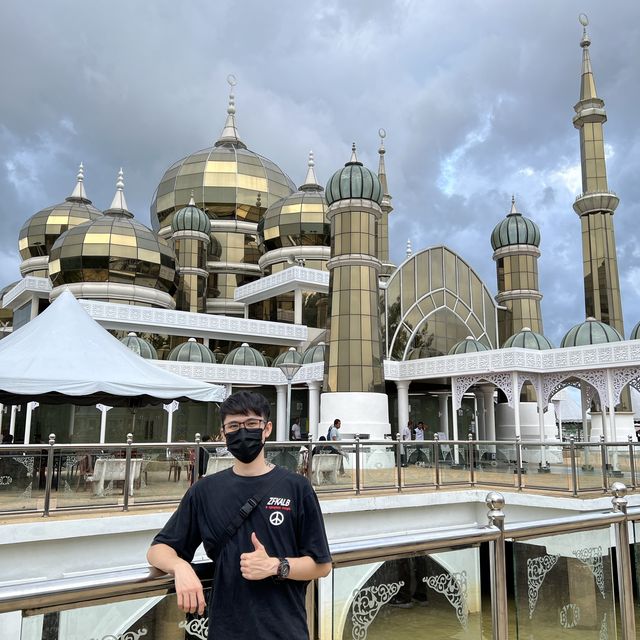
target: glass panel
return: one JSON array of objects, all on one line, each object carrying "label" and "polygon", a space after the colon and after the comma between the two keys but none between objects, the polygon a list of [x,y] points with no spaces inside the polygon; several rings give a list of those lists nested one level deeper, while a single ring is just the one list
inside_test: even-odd
[{"label": "glass panel", "polygon": [[526,473],[522,477],[522,486],[554,489],[570,491],[572,487],[571,465],[569,449],[561,446],[552,446],[527,443],[522,444],[522,465]]},{"label": "glass panel", "polygon": [[516,467],[516,456],[515,445],[504,444],[502,442],[498,445],[491,443],[480,442],[474,447],[475,473],[476,483],[493,486],[514,486],[514,482]]},{"label": "glass panel", "polygon": [[513,547],[516,614],[518,637],[530,640],[547,640],[551,638],[590,640],[616,637],[616,629],[609,527],[514,542]]},{"label": "glass panel", "polygon": [[403,486],[414,486],[435,485],[435,469],[434,465],[435,449],[435,442],[424,442],[412,441],[410,444],[404,445],[407,466],[404,470],[403,477]]},{"label": "glass panel", "polygon": [[458,440],[457,444],[446,442],[438,443],[440,477],[440,484],[469,484],[470,478],[468,463],[469,451],[466,443],[460,444]]},{"label": "glass panel", "polygon": [[629,459],[629,447],[624,445],[622,446],[615,446],[607,445],[607,469],[608,483],[609,487],[616,481],[622,482],[629,487],[632,483]]},{"label": "glass panel", "polygon": [[576,458],[578,491],[602,490],[602,472],[601,447],[596,443],[591,444],[587,443],[576,444]]},{"label": "glass panel", "polygon": [[390,439],[388,442],[376,441],[371,443],[367,442],[361,442],[361,484],[363,489],[397,487],[396,445]]},{"label": "glass panel", "polygon": [[41,453],[40,449],[27,449],[13,445],[11,446],[0,447],[0,512],[18,512],[42,508],[42,499],[44,492],[38,487],[38,471],[40,467]]},{"label": "glass panel", "polygon": [[[153,639],[180,640],[187,638],[207,638],[208,618],[188,614],[183,613],[177,608],[176,597],[173,593],[149,598],[141,598],[62,611],[26,617],[22,621],[22,631],[19,640],[40,640],[46,638],[63,638],[67,640],[86,640],[90,638],[109,640],[115,638],[125,640]],[[209,580],[203,580],[206,599],[210,597]],[[199,565],[201,570],[207,565]]]},{"label": "glass panel", "polygon": [[432,640],[482,638],[480,586],[480,564],[478,547],[437,553],[420,554],[413,557],[338,568],[333,571],[333,620],[322,624],[333,624],[333,636],[329,628],[321,630],[320,637],[331,637],[341,640],[363,639],[372,640],[411,640],[428,636]]}]

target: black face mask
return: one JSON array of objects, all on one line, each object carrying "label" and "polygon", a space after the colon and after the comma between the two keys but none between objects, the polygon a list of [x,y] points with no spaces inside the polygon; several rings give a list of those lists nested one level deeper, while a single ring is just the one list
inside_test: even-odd
[{"label": "black face mask", "polygon": [[227,448],[230,453],[241,462],[247,464],[253,461],[259,454],[265,445],[262,439],[263,429],[253,430],[249,430],[242,428],[238,432],[225,434]]}]

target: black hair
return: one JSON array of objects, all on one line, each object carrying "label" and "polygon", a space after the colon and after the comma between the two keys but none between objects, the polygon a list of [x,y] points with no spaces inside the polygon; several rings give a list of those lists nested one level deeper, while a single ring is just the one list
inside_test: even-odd
[{"label": "black hair", "polygon": [[262,394],[248,391],[239,391],[229,396],[220,406],[220,417],[223,424],[227,415],[243,415],[247,416],[250,412],[261,416],[268,423],[270,416],[270,406],[268,401]]},{"label": "black hair", "polygon": [[326,437],[323,435],[319,437],[319,441],[326,441]]},{"label": "black hair", "polygon": [[212,441],[212,437],[210,434],[206,434],[202,436],[201,441],[204,442],[208,442]]},{"label": "black hair", "polygon": [[337,418],[335,419],[334,420],[333,425],[336,426],[339,422],[340,424],[341,420]]}]

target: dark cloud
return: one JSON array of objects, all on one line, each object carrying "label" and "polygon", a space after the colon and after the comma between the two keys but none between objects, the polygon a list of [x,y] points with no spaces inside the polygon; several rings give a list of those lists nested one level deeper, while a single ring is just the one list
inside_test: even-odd
[{"label": "dark cloud", "polygon": [[580,189],[578,135],[570,123],[579,88],[580,59],[578,13],[585,10],[590,16],[591,49],[598,90],[605,99],[610,122],[605,126],[610,186],[622,199],[615,217],[627,333],[640,317],[640,275],[637,220],[640,215],[640,140],[637,123],[640,10],[635,2],[617,3],[615,11],[595,0],[514,3],[507,0],[471,1],[324,1],[270,3],[193,0],[181,3],[167,0],[91,3],[70,0],[3,3],[0,12],[0,55],[5,62],[0,113],[0,286],[18,277],[17,236],[21,224],[38,209],[62,200],[72,190],[78,161],[85,161],[87,191],[99,208],[109,206],[118,167],[125,166],[128,205],[147,224],[149,203],[162,173],[174,160],[214,142],[224,122],[228,72],[240,79],[236,92],[240,133],[250,147],[277,162],[298,183],[303,179],[307,151],[314,148],[319,176],[324,180],[347,159],[352,139],[357,142],[363,162],[376,166],[377,128],[387,128],[387,167],[395,208],[391,218],[392,258],[402,261],[408,236],[416,248],[444,242],[467,259],[493,290],[496,282],[489,238],[492,228],[508,212],[511,194],[515,192],[521,210],[539,223],[542,234],[541,282],[546,331],[556,344],[571,324],[583,318],[580,224],[570,205]]}]

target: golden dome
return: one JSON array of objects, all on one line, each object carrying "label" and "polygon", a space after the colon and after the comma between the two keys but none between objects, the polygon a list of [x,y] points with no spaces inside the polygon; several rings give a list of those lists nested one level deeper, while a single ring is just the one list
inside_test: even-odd
[{"label": "golden dome", "polygon": [[304,184],[294,193],[280,200],[268,208],[262,221],[259,226],[259,233],[260,241],[266,251],[293,246],[330,246],[330,225],[326,215],[328,208],[325,197],[323,187],[319,185],[315,176],[313,154],[310,152],[307,176]]},{"label": "golden dome", "polygon": [[102,217],[102,213],[92,205],[90,200],[86,197],[83,184],[84,172],[83,167],[81,163],[78,174],[76,186],[71,196],[67,197],[64,202],[43,209],[35,214],[25,222],[19,234],[19,252],[22,260],[49,255],[52,247],[55,242],[67,229]]},{"label": "golden dome", "polygon": [[235,124],[235,107],[232,93],[230,98],[227,121],[219,139],[213,146],[191,154],[175,163],[165,172],[154,195],[150,210],[152,225],[155,231],[171,225],[174,212],[188,205],[192,191],[196,205],[212,218],[233,219],[257,223],[268,207],[295,190],[295,186],[289,177],[273,162],[248,149],[240,139]]},{"label": "golden dome", "polygon": [[155,289],[173,296],[177,286],[176,259],[173,249],[166,242],[149,229],[135,220],[128,210],[124,199],[122,170],[119,175],[117,192],[110,209],[106,210],[104,216],[70,229],[55,242],[50,253],[49,274],[54,287],[83,282],[88,283],[105,282],[135,285]]}]

